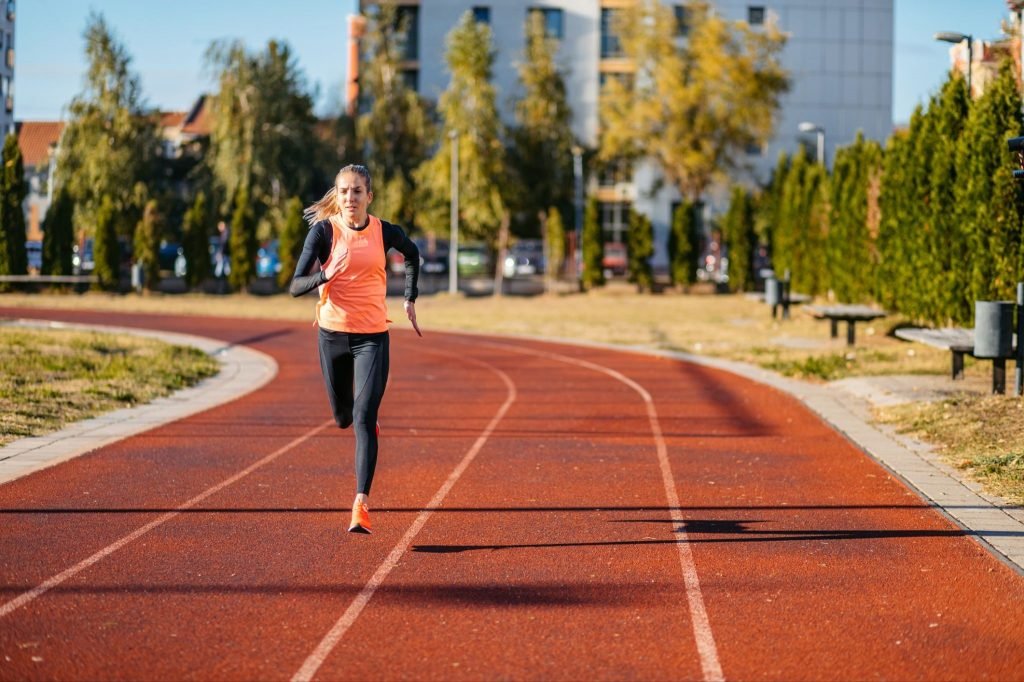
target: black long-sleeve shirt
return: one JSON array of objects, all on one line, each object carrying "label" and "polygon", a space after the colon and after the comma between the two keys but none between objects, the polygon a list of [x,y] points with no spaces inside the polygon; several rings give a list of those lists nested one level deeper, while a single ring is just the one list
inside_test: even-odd
[{"label": "black long-sleeve shirt", "polygon": [[[298,297],[325,283],[326,279],[323,270],[319,269],[313,271],[317,264],[326,262],[331,252],[333,237],[333,230],[329,221],[324,220],[313,224],[308,232],[291,281],[289,291],[293,297]],[[414,242],[407,237],[401,227],[381,220],[384,253],[393,248],[401,253],[405,260],[405,300],[414,302],[418,296],[418,280],[420,261],[418,248]],[[362,230],[363,228],[345,228]],[[385,261],[383,267],[388,267]]]}]

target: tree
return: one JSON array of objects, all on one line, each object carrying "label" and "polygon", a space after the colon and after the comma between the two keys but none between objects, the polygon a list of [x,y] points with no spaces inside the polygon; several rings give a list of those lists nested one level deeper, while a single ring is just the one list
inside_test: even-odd
[{"label": "tree", "polygon": [[602,231],[598,215],[599,209],[596,197],[591,197],[586,204],[581,238],[582,266],[581,285],[586,290],[606,284],[603,269],[603,244]]},{"label": "tree", "polygon": [[625,54],[637,68],[631,83],[612,78],[603,90],[601,159],[652,157],[683,196],[697,202],[714,179],[736,167],[748,147],[765,144],[772,136],[780,97],[788,88],[788,76],[778,60],[786,39],[772,21],[757,30],[740,21],[730,21],[710,9],[705,0],[691,0],[685,4],[688,29],[685,42],[678,40],[679,27],[671,8],[653,0],[639,0],[629,8],[618,11],[616,22]]},{"label": "tree", "polygon": [[669,259],[669,273],[672,284],[676,286],[686,286],[696,282],[696,269],[697,251],[700,238],[695,203],[684,199],[675,209],[669,234],[667,248]]},{"label": "tree", "polygon": [[366,60],[360,70],[360,98],[367,102],[365,112],[358,117],[357,132],[363,156],[375,174],[375,213],[411,227],[415,222],[415,206],[413,198],[413,172],[427,157],[428,145],[433,141],[434,131],[427,104],[406,82],[401,69],[408,41],[408,25],[399,19],[397,8],[390,3],[378,3],[372,7],[364,44]]},{"label": "tree", "polygon": [[232,208],[231,202],[245,189],[256,221],[271,207],[277,205],[287,196],[309,194],[316,170],[318,144],[314,128],[313,102],[288,44],[270,41],[263,52],[250,54],[241,42],[214,41],[206,51],[206,63],[218,84],[218,90],[211,100],[213,124],[207,161],[215,186],[225,201],[220,211],[227,214]]},{"label": "tree", "polygon": [[830,218],[825,250],[827,260],[828,286],[841,301],[866,301],[872,294],[870,283],[873,270],[872,260],[878,220],[871,221],[871,187],[877,183],[881,172],[882,152],[878,144],[864,139],[859,132],[854,144],[840,149],[835,156],[830,186]]},{"label": "tree", "polygon": [[139,182],[148,182],[152,175],[153,162],[158,144],[155,121],[144,108],[139,77],[130,71],[131,59],[124,47],[118,43],[101,15],[91,14],[85,31],[87,68],[85,89],[69,104],[69,120],[63,134],[59,164],[60,176],[75,205],[76,220],[88,233],[98,222],[98,210],[103,201],[110,200],[116,231],[123,236],[129,236],[142,207],[135,202],[134,186]]},{"label": "tree", "polygon": [[814,295],[824,291],[827,279],[825,268],[824,237],[827,232],[827,171],[819,164],[810,162],[805,153],[796,155],[787,173],[782,189],[778,214],[779,223],[773,231],[773,264],[778,277],[789,269],[792,289]]},{"label": "tree", "polygon": [[192,204],[185,214],[183,221],[183,245],[187,266],[185,278],[187,287],[194,289],[201,286],[208,276],[211,270],[210,247],[210,216],[207,206],[205,193],[201,191],[196,194]]},{"label": "tree", "polygon": [[747,189],[735,185],[732,190],[730,204],[722,223],[723,238],[727,246],[728,260],[728,281],[730,290],[736,292],[749,290],[753,283],[752,258],[757,239],[754,228],[754,218],[753,203]]},{"label": "tree", "polygon": [[546,232],[545,237],[546,260],[545,269],[547,280],[554,280],[559,278],[564,263],[565,253],[565,228],[561,212],[557,207],[551,206],[548,211],[545,223]]},{"label": "tree", "polygon": [[95,230],[93,248],[94,264],[94,274],[97,278],[95,288],[106,291],[116,290],[119,284],[120,276],[120,249],[116,227],[115,206],[114,201],[109,197],[103,197],[96,212]]},{"label": "tree", "polygon": [[653,232],[653,226],[650,219],[641,212],[630,209],[627,237],[628,268],[629,280],[636,284],[638,292],[650,291],[653,287],[653,272],[650,260],[654,253]]},{"label": "tree", "polygon": [[160,280],[159,246],[163,230],[163,222],[156,199],[147,201],[143,212],[143,216],[136,227],[133,240],[133,257],[135,262],[141,266],[144,274],[143,282],[146,290],[151,291],[156,289]]},{"label": "tree", "polygon": [[255,220],[246,187],[242,186],[237,194],[231,223],[229,243],[230,251],[230,264],[231,270],[228,281],[235,290],[246,291],[255,273],[255,260],[257,248]]},{"label": "tree", "polygon": [[0,175],[0,241],[0,274],[27,274],[26,232],[24,214],[22,206],[28,190],[24,177],[24,168],[17,136],[12,133],[5,138],[2,154],[2,175]]},{"label": "tree", "polygon": [[298,197],[292,197],[286,204],[283,224],[279,234],[278,251],[281,267],[277,280],[278,285],[283,289],[288,287],[302,249],[307,231],[305,222],[303,218],[303,203]]},{"label": "tree", "polygon": [[448,88],[440,97],[439,111],[443,120],[443,134],[435,155],[423,163],[415,173],[417,201],[417,224],[446,227],[449,223],[451,155],[453,135],[458,141],[459,225],[460,236],[468,240],[480,240],[494,248],[502,225],[510,221],[504,193],[507,183],[505,179],[505,154],[492,77],[494,57],[490,27],[475,20],[468,10],[447,37],[446,59],[451,76]]},{"label": "tree", "polygon": [[74,238],[73,217],[74,205],[69,193],[61,184],[56,190],[53,200],[46,214],[43,227],[42,262],[42,274],[48,275],[67,276],[72,275],[72,265]]},{"label": "tree", "polygon": [[1007,60],[1001,66],[998,77],[973,104],[957,149],[958,182],[955,194],[959,217],[965,229],[969,251],[973,255],[971,271],[971,290],[974,300],[1013,300],[1015,283],[1024,275],[1021,268],[1022,248],[1021,232],[1022,194],[1020,186],[1012,176],[1016,156],[1007,149],[1006,139],[1021,135],[1022,129],[1020,96],[1015,84],[1011,61]]},{"label": "tree", "polygon": [[525,218],[520,233],[524,236],[535,236],[543,215],[553,207],[563,211],[571,210],[573,179],[572,155],[573,137],[571,129],[572,112],[568,102],[564,77],[555,62],[559,42],[547,35],[542,12],[532,10],[527,16],[525,49],[523,59],[518,68],[519,82],[523,92],[515,104],[515,117],[517,125],[512,132],[510,160],[516,178],[512,201],[516,213]]}]

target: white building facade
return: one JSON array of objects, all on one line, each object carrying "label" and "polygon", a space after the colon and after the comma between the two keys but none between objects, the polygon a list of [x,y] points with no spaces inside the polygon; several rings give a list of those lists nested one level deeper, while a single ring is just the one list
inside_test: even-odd
[{"label": "white building facade", "polygon": [[[781,151],[793,152],[805,143],[814,151],[821,141],[826,163],[831,164],[836,148],[851,143],[861,130],[867,138],[883,141],[892,131],[892,96],[894,0],[712,0],[713,9],[728,19],[744,20],[756,27],[772,18],[789,38],[780,60],[791,76],[791,89],[781,100],[775,136],[765,148],[750,151],[742,161],[751,171],[736,181],[767,181]],[[497,57],[493,72],[502,119],[511,125],[515,98],[521,94],[515,70],[524,50],[527,14],[535,9],[544,12],[549,33],[559,37],[559,62],[565,75],[570,106],[574,111],[573,132],[582,143],[593,148],[597,143],[600,87],[607,74],[628,70],[628,62],[621,58],[612,29],[613,14],[632,3],[628,0],[400,0],[395,3],[409,19],[413,34],[404,66],[411,81],[422,96],[435,101],[448,85],[445,57],[445,37],[467,10],[491,25]],[[664,242],[678,196],[672,187],[650,193],[657,180],[657,170],[641,164],[628,186],[595,187],[607,233],[622,232],[620,202],[632,204],[651,218],[656,230],[657,261],[664,261]],[[662,2],[680,11],[683,2]]]},{"label": "white building facade", "polygon": [[15,53],[14,49],[15,21],[15,0],[0,0],[0,132],[4,136],[14,131],[14,75]]}]

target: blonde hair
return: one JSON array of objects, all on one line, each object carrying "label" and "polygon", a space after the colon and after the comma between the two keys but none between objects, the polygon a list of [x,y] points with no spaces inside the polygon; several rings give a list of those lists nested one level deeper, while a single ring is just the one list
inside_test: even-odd
[{"label": "blonde hair", "polygon": [[331,187],[320,200],[316,201],[304,210],[303,215],[304,219],[310,224],[324,220],[338,213],[338,209],[336,200],[338,180],[346,173],[352,173],[360,176],[364,181],[368,192],[372,192],[372,179],[369,171],[365,166],[356,164],[349,164],[339,170]]}]

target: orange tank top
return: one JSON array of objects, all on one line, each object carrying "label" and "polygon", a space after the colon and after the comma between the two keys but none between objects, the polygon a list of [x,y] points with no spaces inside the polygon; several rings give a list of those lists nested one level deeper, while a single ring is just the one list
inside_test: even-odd
[{"label": "orange tank top", "polygon": [[361,230],[355,230],[341,225],[339,220],[332,218],[329,222],[333,231],[331,251],[324,268],[347,250],[347,255],[338,273],[329,281],[319,287],[320,297],[316,311],[316,320],[320,327],[333,331],[353,333],[378,333],[388,330],[386,298],[386,257],[383,244],[382,223],[377,217],[370,215],[367,227]]}]

